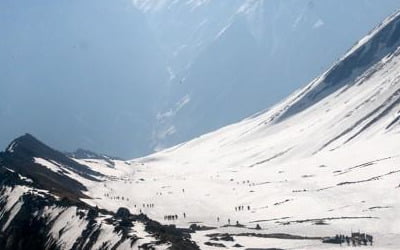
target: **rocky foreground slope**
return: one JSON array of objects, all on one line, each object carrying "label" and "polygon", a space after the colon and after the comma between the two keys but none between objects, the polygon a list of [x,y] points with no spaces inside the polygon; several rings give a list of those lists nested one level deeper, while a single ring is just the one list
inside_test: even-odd
[{"label": "rocky foreground slope", "polygon": [[177,229],[173,226],[164,226],[142,214],[132,215],[127,208],[119,208],[115,211],[107,210],[94,206],[90,206],[79,199],[84,198],[91,199],[85,193],[89,190],[83,184],[91,182],[103,185],[104,175],[94,171],[59,152],[54,150],[27,134],[13,141],[4,153],[0,153],[0,249],[125,249],[132,248],[153,249],[157,248],[186,249],[199,249],[191,240],[188,231]]}]

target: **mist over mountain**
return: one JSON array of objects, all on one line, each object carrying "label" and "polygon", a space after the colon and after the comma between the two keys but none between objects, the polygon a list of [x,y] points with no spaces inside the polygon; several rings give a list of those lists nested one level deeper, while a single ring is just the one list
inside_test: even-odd
[{"label": "mist over mountain", "polygon": [[79,147],[126,157],[151,152],[150,139],[154,117],[157,113],[158,99],[162,92],[162,85],[167,75],[163,55],[149,30],[143,15],[129,1],[91,0],[87,1],[73,0],[50,1],[44,0],[38,2],[6,0],[0,3],[1,12],[0,73],[0,141],[2,145],[17,134],[31,132],[46,140],[51,144],[63,150],[72,151]]},{"label": "mist over mountain", "polygon": [[[354,248],[391,250],[400,247],[400,156],[398,152],[400,137],[400,10],[382,20],[380,24],[357,42],[322,74],[269,109],[176,146],[140,158],[125,160],[81,149],[71,153],[63,153],[30,134],[23,135],[11,141],[0,155],[0,249],[11,250],[40,249],[64,250],[97,249],[193,250],[238,249],[278,249],[337,250]],[[190,107],[191,97],[184,97],[166,117]]]},{"label": "mist over mountain", "polygon": [[400,6],[397,0],[312,1],[306,0],[272,1],[166,0],[117,0],[59,1],[41,0],[37,2],[5,0],[0,2],[0,54],[0,145],[6,146],[12,139],[27,132],[32,133],[60,150],[71,152],[78,148],[90,149],[96,152],[128,158],[149,153],[184,141],[243,118],[268,107],[322,72],[357,40]]},{"label": "mist over mountain", "polygon": [[[365,35],[384,18],[400,7],[399,1],[370,1],[366,0],[344,1],[329,0],[325,1],[296,0],[282,1],[248,0],[244,1],[157,1],[135,0],[136,4],[145,14],[164,51],[167,51],[169,69],[171,73],[170,88],[167,104],[164,111],[167,116],[159,116],[159,146],[170,146],[244,118],[256,112],[261,111],[280,100],[292,91],[310,81],[324,71],[361,37]],[[175,110],[174,106],[184,100],[186,105],[177,112],[169,112]]]}]

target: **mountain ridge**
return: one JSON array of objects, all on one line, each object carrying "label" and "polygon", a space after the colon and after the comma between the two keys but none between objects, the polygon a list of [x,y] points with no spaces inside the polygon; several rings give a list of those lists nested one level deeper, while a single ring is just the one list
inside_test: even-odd
[{"label": "mountain ridge", "polygon": [[[93,199],[84,193],[89,190],[85,185],[102,181],[105,176],[49,147],[30,134],[26,134],[12,141],[5,151],[0,153],[0,248],[5,250],[42,249],[124,249],[136,247],[149,250],[155,247],[162,247],[179,250],[188,249],[199,249],[191,239],[187,231],[175,227],[162,225],[141,213],[135,215],[131,214],[128,208],[120,207],[115,211],[111,211],[87,204],[83,199]],[[84,175],[72,175],[64,169],[79,171],[83,169],[88,173],[95,173],[97,180],[88,174]],[[59,167],[59,169],[49,168],[49,164]],[[99,158],[107,163],[113,160]],[[36,161],[27,161],[32,158]],[[42,159],[38,163],[37,159]]]}]

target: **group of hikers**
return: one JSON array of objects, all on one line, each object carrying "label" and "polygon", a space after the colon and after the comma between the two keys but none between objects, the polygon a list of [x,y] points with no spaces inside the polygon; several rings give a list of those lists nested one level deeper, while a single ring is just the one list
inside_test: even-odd
[{"label": "group of hikers", "polygon": [[106,193],[105,192],[104,196],[112,200],[116,200],[129,201],[129,198],[128,197],[120,196],[112,196],[112,194]]},{"label": "group of hikers", "polygon": [[[174,214],[176,215],[166,215],[164,216],[164,220],[176,220],[178,219],[178,215]],[[183,216],[183,218],[186,218],[186,214],[184,211]]]},{"label": "group of hikers", "polygon": [[[354,246],[362,245],[366,245],[369,243],[371,246],[373,243],[373,236],[368,234],[362,233],[352,233],[351,237],[349,238],[347,235],[345,238],[347,244],[350,245],[350,240],[352,244]],[[343,238],[343,235],[342,236]]]},{"label": "group of hikers", "polygon": [[[246,207],[247,206],[240,205],[242,206],[235,207],[235,211],[244,211]],[[251,208],[248,204],[247,209],[248,210],[252,209]]]},{"label": "group of hikers", "polygon": [[178,215],[165,215],[164,218],[164,220],[177,220],[178,219]]},{"label": "group of hikers", "polygon": [[[243,226],[238,222],[240,221],[236,221],[235,227],[236,226]],[[231,220],[229,217],[227,221],[229,226],[230,224],[231,226]],[[217,222],[221,221],[220,220],[219,216],[218,218],[217,216]]]},{"label": "group of hikers", "polygon": [[239,182],[241,181],[235,182],[239,185],[243,184],[244,185],[248,185],[249,187],[256,186],[256,183],[250,182],[250,180],[246,180],[244,181],[243,181]]},{"label": "group of hikers", "polygon": [[143,207],[146,208],[154,208],[154,204],[143,204]]},{"label": "group of hikers", "polygon": [[332,243],[341,244],[345,243],[349,246],[355,246],[368,245],[373,245],[373,236],[363,233],[352,233],[351,236],[339,235],[337,235],[333,238],[331,238],[323,240],[324,243]]}]

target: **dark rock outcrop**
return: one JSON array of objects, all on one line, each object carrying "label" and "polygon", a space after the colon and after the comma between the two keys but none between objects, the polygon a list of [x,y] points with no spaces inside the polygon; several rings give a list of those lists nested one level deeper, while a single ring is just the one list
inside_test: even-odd
[{"label": "dark rock outcrop", "polygon": [[[38,140],[29,134],[27,134],[16,139],[7,147],[6,151],[0,153],[0,168],[3,168],[3,173],[5,168],[9,169],[23,176],[33,180],[34,184],[40,187],[56,194],[62,197],[67,197],[75,199],[86,197],[82,192],[87,190],[84,185],[72,178],[68,176],[68,172],[74,173],[92,181],[97,181],[97,178],[101,176],[101,174],[92,170],[88,167],[80,164],[61,153],[51,148]],[[35,162],[35,158],[39,158],[45,160],[60,168],[57,172]]]}]

